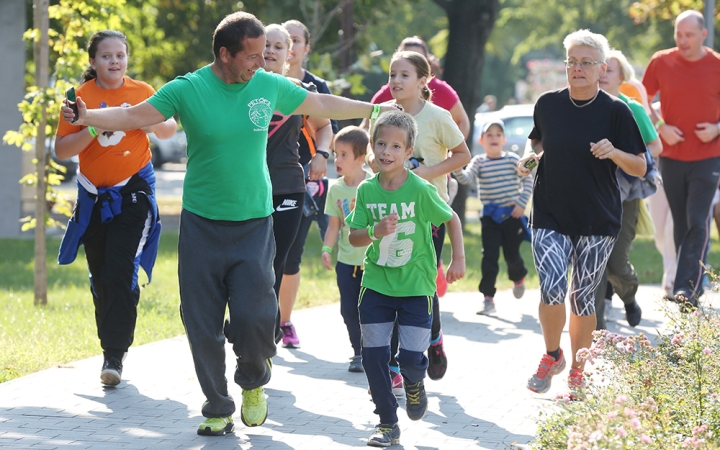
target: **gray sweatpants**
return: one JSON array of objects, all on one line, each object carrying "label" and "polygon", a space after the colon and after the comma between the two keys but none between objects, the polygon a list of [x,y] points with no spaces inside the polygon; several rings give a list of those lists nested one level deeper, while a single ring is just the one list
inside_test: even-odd
[{"label": "gray sweatpants", "polygon": [[[268,383],[271,375],[268,359],[277,354],[274,336],[278,308],[273,286],[274,282],[273,263],[275,247],[271,217],[241,221],[222,221],[207,219],[183,209],[181,216],[178,252],[178,268],[181,304],[181,315],[191,349],[197,377],[208,403],[202,407],[204,417],[224,417],[235,413],[235,404],[228,392],[225,359],[225,338],[231,343],[238,360],[234,380],[244,389],[253,389]],[[229,312],[226,320],[226,307]]]},{"label": "gray sweatpants", "polygon": [[702,281],[703,269],[700,263],[705,261],[710,235],[709,223],[712,216],[712,200],[720,182],[720,158],[716,157],[698,161],[685,162],[660,157],[660,166],[664,187],[674,224],[674,239],[677,252],[677,270],[674,286],[674,294],[682,293],[693,300],[703,294]]}]

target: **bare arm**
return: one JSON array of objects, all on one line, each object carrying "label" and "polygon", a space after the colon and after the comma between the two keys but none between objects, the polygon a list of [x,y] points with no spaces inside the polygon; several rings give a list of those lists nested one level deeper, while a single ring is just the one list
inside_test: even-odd
[{"label": "bare arm", "polygon": [[607,139],[603,139],[597,143],[591,143],[591,151],[596,158],[601,159],[610,159],[621,169],[629,175],[639,177],[644,177],[647,169],[646,161],[643,153],[636,155],[628,153],[614,147],[612,143]]},{"label": "bare arm", "polygon": [[651,141],[646,144],[647,146],[654,158],[658,158],[663,149],[662,143],[660,138],[659,137]]},{"label": "bare arm", "polygon": [[153,133],[160,139],[168,139],[172,137],[176,133],[177,129],[177,124],[174,118],[170,118],[162,122],[148,127],[144,127],[142,130],[147,133]]},{"label": "bare arm", "polygon": [[449,150],[451,153],[450,157],[435,166],[429,166],[421,165],[416,169],[413,170],[414,173],[427,180],[431,180],[446,174],[462,168],[469,163],[471,159],[471,155],[466,143],[463,141],[462,143],[454,148]]},{"label": "bare arm", "polygon": [[[338,235],[340,228],[341,222],[341,218],[336,216],[330,216],[323,243],[323,245],[328,247],[333,248],[337,240]],[[326,269],[332,270],[331,263],[331,256],[329,252],[323,251],[321,255],[322,262]]]},{"label": "bare arm", "polygon": [[[117,107],[88,110],[84,102],[81,97],[77,97],[78,113],[78,120],[73,124],[78,125],[93,126],[99,129],[113,131],[140,129],[152,126],[165,121],[165,117],[154,107],[149,102],[145,101],[129,108]],[[72,109],[67,106],[63,106],[62,111],[63,119],[67,122],[72,123],[74,116]]]},{"label": "bare arm", "polygon": [[453,217],[446,223],[448,231],[448,235],[451,243],[452,252],[450,265],[448,267],[446,278],[449,284],[462,278],[465,274],[466,269],[465,264],[465,257],[461,223],[457,214],[453,210]]},{"label": "bare arm", "polygon": [[[328,152],[332,143],[333,136],[331,123],[329,119],[308,116],[308,123],[311,129],[312,134],[317,148]],[[327,160],[323,155],[316,153],[312,158],[309,164],[309,169],[308,178],[312,180],[316,180],[325,176],[327,169]]]},{"label": "bare arm", "polygon": [[[333,95],[308,92],[306,98],[292,114],[306,114],[310,116],[325,117],[331,119],[349,119],[370,117],[374,106],[370,103],[353,100]],[[380,105],[382,113],[383,112],[397,109],[391,105]]]},{"label": "bare arm", "polygon": [[78,132],[65,136],[56,135],[55,142],[55,152],[57,157],[62,160],[67,159],[79,154],[82,151],[95,139],[86,128]]},{"label": "bare arm", "polygon": [[462,103],[459,99],[449,111],[453,119],[457,124],[459,129],[463,135],[466,140],[468,137],[471,123]]}]

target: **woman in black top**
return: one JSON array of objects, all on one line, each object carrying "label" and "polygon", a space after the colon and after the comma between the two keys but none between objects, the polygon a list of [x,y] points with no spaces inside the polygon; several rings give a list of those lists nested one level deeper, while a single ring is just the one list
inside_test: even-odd
[{"label": "woman in black top", "polygon": [[[322,118],[308,117],[304,120],[300,115],[284,116],[276,110],[271,121],[268,135],[267,158],[273,194],[273,228],[276,245],[274,268],[276,280],[274,287],[278,296],[288,253],[297,235],[302,215],[305,192],[305,178],[298,151],[298,144],[304,126],[305,131],[315,136],[319,146],[329,147],[333,137],[330,121]],[[264,54],[267,71],[286,75],[287,63],[292,42],[289,34],[281,25],[273,24],[266,27],[266,46]],[[299,340],[290,319],[292,304],[289,309],[281,303],[279,313],[280,327],[283,333],[283,347],[299,347]]]},{"label": "woman in black top", "polygon": [[[607,68],[605,61],[609,46],[606,37],[582,29],[567,36],[565,40],[568,87],[542,94],[535,105],[534,128],[529,136],[533,152],[518,163],[520,174],[528,174],[525,164],[532,158],[539,163],[534,185],[531,223],[533,232],[532,243],[534,259],[540,283],[541,297],[539,316],[547,352],[543,356],[537,371],[528,381],[528,389],[542,394],[549,389],[552,376],[562,372],[566,360],[560,347],[560,339],[566,320],[565,299],[569,289],[571,306],[570,329],[572,361],[568,382],[572,394],[583,385],[582,370],[585,362],[576,359],[577,350],[591,346],[596,323],[594,296],[621,225],[621,200],[615,173],[618,166],[631,176],[644,176],[646,168],[644,156],[645,146],[630,109],[620,100],[600,90],[599,79]],[[567,273],[572,266],[572,279],[568,290]]]}]

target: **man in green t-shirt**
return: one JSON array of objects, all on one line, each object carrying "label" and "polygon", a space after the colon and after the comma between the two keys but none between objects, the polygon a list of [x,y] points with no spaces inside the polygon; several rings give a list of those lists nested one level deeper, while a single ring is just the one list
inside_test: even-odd
[{"label": "man in green t-shirt", "polygon": [[361,292],[358,304],[362,334],[362,362],[380,421],[377,431],[369,438],[368,445],[385,446],[399,443],[400,431],[397,424],[397,401],[392,391],[389,365],[391,337],[396,318],[399,326],[399,349],[398,356],[406,397],[406,411],[411,420],[420,420],[428,408],[423,381],[429,361],[424,353],[430,343],[432,315],[432,298],[436,290],[437,267],[431,226],[446,223],[452,247],[452,260],[448,268],[447,280],[450,284],[465,275],[465,263],[461,225],[458,217],[440,197],[435,187],[405,168],[405,160],[412,155],[417,133],[417,125],[410,114],[390,111],[380,116],[373,129],[372,146],[379,173],[358,186],[355,208],[347,219],[350,229],[349,242],[356,247],[370,246],[366,250]]},{"label": "man in green t-shirt", "polygon": [[[241,419],[246,426],[258,426],[266,421],[268,409],[263,387],[271,378],[271,357],[276,354],[275,337],[277,302],[273,289],[273,258],[275,252],[271,217],[272,209],[270,180],[266,160],[268,127],[274,111],[340,119],[377,117],[381,109],[370,104],[334,96],[310,93],[283,77],[264,71],[265,30],[261,22],[250,13],[236,12],[225,17],[216,28],[213,38],[214,61],[209,65],[171,81],[148,100],[132,107],[88,110],[81,98],[77,97],[78,115],[66,105],[63,109],[64,121],[111,131],[145,128],[177,114],[186,130],[188,159],[184,187],[178,250],[181,314],[192,353],[199,382],[206,399],[201,412],[207,418],[196,430],[201,435],[221,435],[233,431],[234,399],[229,395],[225,373],[225,338],[232,343],[237,360],[234,379],[243,389]],[[383,105],[382,111],[395,108]]]}]

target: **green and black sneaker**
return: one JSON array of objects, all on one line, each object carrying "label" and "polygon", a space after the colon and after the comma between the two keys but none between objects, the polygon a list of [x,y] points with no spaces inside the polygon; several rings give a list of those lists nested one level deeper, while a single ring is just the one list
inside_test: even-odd
[{"label": "green and black sneaker", "polygon": [[227,417],[213,418],[207,418],[198,426],[197,435],[214,436],[221,436],[234,431],[234,425],[232,415]]},{"label": "green and black sneaker", "polygon": [[380,447],[388,447],[392,445],[398,445],[400,442],[400,430],[397,423],[393,424],[379,424],[375,432],[368,440],[367,446]]}]

